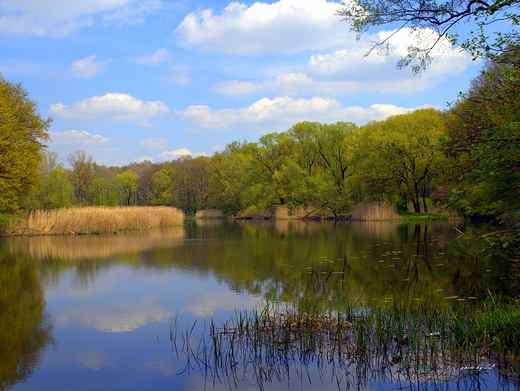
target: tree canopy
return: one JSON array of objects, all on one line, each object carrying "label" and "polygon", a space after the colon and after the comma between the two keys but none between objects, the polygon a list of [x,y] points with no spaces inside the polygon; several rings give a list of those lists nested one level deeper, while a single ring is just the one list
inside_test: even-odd
[{"label": "tree canopy", "polygon": [[43,142],[49,138],[48,130],[52,119],[43,119],[37,110],[37,103],[30,99],[28,93],[20,83],[9,82],[0,75],[0,188],[2,192],[0,199],[0,212],[16,212],[22,207],[26,199],[34,191],[39,179],[39,173],[38,168],[43,157],[42,150],[44,146]]},{"label": "tree canopy", "polygon": [[[492,1],[476,0],[440,1],[424,0],[420,1],[398,0],[351,0],[342,2],[342,9],[338,11],[339,15],[344,17],[344,21],[350,22],[353,30],[359,34],[374,26],[396,26],[398,31],[406,27],[412,28],[412,32],[418,32],[422,29],[430,29],[436,34],[434,39],[426,39],[420,34],[415,35],[417,45],[408,47],[408,54],[401,59],[397,64],[399,68],[411,65],[413,73],[417,73],[427,68],[432,60],[432,49],[439,44],[446,38],[453,44],[461,47],[469,52],[475,58],[495,59],[502,54],[518,49],[519,32],[517,31],[520,20],[518,12],[519,0],[496,0]],[[373,44],[372,49],[390,50],[390,42],[391,36]],[[469,23],[470,31],[466,36],[460,36],[455,29]],[[495,28],[499,30],[490,32]]]}]

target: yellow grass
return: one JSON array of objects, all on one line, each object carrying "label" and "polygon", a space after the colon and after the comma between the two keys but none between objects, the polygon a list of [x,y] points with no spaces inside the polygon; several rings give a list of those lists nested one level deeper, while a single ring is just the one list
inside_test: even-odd
[{"label": "yellow grass", "polygon": [[197,211],[195,215],[196,219],[219,219],[224,217],[222,211],[215,209],[208,209],[206,210],[201,210]]},{"label": "yellow grass", "polygon": [[371,202],[369,203],[360,203],[355,206],[352,212],[352,220],[357,221],[370,221],[393,220],[398,219],[399,216],[396,209],[395,205],[384,202]]},{"label": "yellow grass", "polygon": [[44,210],[36,210],[28,215],[25,227],[21,227],[17,230],[29,235],[80,234],[97,234],[112,233],[122,231],[139,231],[162,227],[182,225],[184,220],[184,213],[178,209],[170,207],[83,207],[79,208]]}]

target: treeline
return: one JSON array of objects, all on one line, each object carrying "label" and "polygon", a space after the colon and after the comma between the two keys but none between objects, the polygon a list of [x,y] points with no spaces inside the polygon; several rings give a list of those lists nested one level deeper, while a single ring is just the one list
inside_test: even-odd
[{"label": "treeline", "polygon": [[402,211],[427,212],[442,207],[458,210],[466,215],[514,216],[520,208],[520,96],[519,57],[515,50],[487,64],[466,93],[461,95],[448,111],[425,109],[372,122],[360,127],[350,122],[327,124],[312,122],[297,123],[285,132],[264,135],[256,142],[236,141],[226,146],[224,150],[209,157],[182,157],[172,161],[159,163],[145,162],[116,167],[99,166],[85,151],[75,151],[67,157],[70,169],[59,164],[56,152],[46,152],[39,169],[41,185],[24,200],[24,208],[29,209],[95,205],[172,205],[188,213],[209,209],[218,209],[229,215],[244,217],[272,216],[281,210],[303,217],[313,214],[338,218],[348,216],[355,205],[365,202],[379,201],[393,203]]}]

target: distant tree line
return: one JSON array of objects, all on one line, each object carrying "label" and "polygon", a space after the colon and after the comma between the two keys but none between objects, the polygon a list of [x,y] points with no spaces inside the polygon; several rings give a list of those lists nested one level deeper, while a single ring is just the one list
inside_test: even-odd
[{"label": "distant tree line", "polygon": [[[394,203],[402,210],[409,209],[415,212],[426,212],[439,205],[458,210],[467,215],[514,215],[520,208],[520,91],[519,58],[516,51],[488,63],[466,93],[461,95],[448,111],[425,109],[358,126],[349,122],[326,124],[315,122],[300,122],[284,132],[264,135],[257,142],[235,141],[211,157],[182,157],[168,162],[154,163],[147,161],[119,167],[98,165],[85,151],[78,150],[68,155],[69,168],[58,162],[57,153],[35,151],[31,162],[40,168],[34,171],[20,163],[19,185],[9,184],[9,165],[2,160],[0,164],[0,187],[9,197],[2,200],[1,208],[4,212],[23,209],[68,207],[74,205],[168,205],[177,207],[188,213],[206,209],[220,209],[226,214],[237,216],[270,216],[280,206],[317,208],[332,217],[345,217],[359,202],[382,201]],[[40,130],[17,154],[40,147],[38,139],[44,140],[49,121],[38,118],[34,126]],[[8,148],[10,134],[6,130],[6,120],[2,119],[2,138],[0,148]]]}]

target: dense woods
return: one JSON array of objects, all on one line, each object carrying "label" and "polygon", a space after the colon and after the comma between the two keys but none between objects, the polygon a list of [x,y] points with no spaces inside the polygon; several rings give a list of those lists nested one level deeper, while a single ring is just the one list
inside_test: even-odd
[{"label": "dense woods", "polygon": [[[242,217],[273,217],[283,209],[287,215],[302,217],[316,216],[342,218],[349,216],[354,206],[363,202],[379,201],[394,204],[402,211],[419,212],[437,211],[441,208],[460,211],[467,216],[500,216],[518,220],[520,181],[520,152],[519,107],[520,85],[518,54],[508,54],[487,64],[466,93],[460,95],[448,110],[423,109],[358,126],[350,122],[325,123],[311,122],[297,123],[285,132],[266,134],[256,142],[235,141],[211,157],[182,157],[172,161],[156,163],[148,161],[117,167],[99,166],[86,151],[79,150],[67,155],[68,167],[59,162],[56,152],[45,151],[33,161],[41,161],[38,172],[31,175],[26,187],[35,189],[27,197],[27,191],[20,191],[25,209],[45,209],[92,205],[108,206],[157,205],[175,206],[188,214],[201,210],[218,209],[227,215]],[[23,202],[19,200],[11,207],[3,207],[3,211],[16,210]],[[40,129],[45,130],[49,123],[37,118]],[[5,172],[7,168],[4,162],[0,172]]]}]

